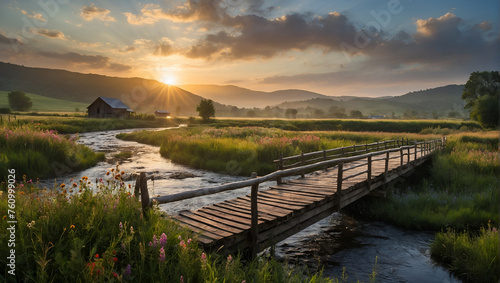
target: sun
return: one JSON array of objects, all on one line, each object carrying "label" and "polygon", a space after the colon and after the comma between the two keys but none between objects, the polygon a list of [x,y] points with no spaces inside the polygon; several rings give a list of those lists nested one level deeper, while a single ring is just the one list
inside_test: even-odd
[{"label": "sun", "polygon": [[163,83],[167,85],[174,85],[176,82],[176,78],[174,76],[167,74],[168,75],[163,75],[160,80]]}]

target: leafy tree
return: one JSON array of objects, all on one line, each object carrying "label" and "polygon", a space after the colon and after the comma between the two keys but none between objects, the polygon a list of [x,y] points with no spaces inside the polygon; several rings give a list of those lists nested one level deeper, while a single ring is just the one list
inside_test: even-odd
[{"label": "leafy tree", "polygon": [[28,111],[32,106],[32,102],[30,98],[24,93],[20,91],[13,91],[8,94],[8,98],[10,107],[14,110],[21,111]]},{"label": "leafy tree", "polygon": [[197,105],[196,111],[197,111],[204,122],[206,122],[210,120],[210,117],[215,117],[215,108],[213,104],[213,101],[209,99],[210,100],[201,100],[199,105]]},{"label": "leafy tree", "polygon": [[481,72],[472,72],[465,86],[462,95],[462,99],[466,101],[465,109],[470,110],[470,118],[479,122],[484,127],[494,127],[498,126],[499,120],[499,109],[500,87],[500,73],[497,71],[485,71]]},{"label": "leafy tree", "polygon": [[363,118],[363,116],[362,112],[361,112],[358,110],[351,110],[350,113],[350,117],[353,118]]},{"label": "leafy tree", "polygon": [[285,111],[285,117],[288,118],[296,119],[298,112],[298,110],[296,109],[292,109],[294,108],[290,109],[290,108]]}]

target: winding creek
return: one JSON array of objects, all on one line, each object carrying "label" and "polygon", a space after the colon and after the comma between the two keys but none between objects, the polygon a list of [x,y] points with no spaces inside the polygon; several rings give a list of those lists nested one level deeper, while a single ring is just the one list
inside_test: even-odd
[{"label": "winding creek", "polygon": [[[344,266],[349,277],[348,282],[359,280],[365,282],[370,282],[369,276],[377,260],[377,282],[461,282],[431,260],[429,245],[433,238],[433,234],[429,232],[403,230],[382,222],[355,219],[342,213],[335,213],[276,245],[276,257],[287,259],[290,263],[305,264],[315,266],[320,262],[324,267],[324,276],[340,277]],[[88,146],[95,151],[105,153],[106,160],[89,169],[69,175],[57,178],[56,183],[70,183],[72,179],[77,180],[84,176],[88,176],[90,180],[104,177],[107,171],[119,162],[121,170],[125,171],[127,176],[140,172],[146,172],[148,176],[148,187],[151,195],[165,195],[242,180],[247,178],[193,169],[185,166],[176,164],[160,156],[158,147],[120,140],[115,137],[118,133],[126,133],[138,130],[136,129],[86,133],[80,134],[79,142]],[[182,210],[191,210],[220,201],[248,194],[249,188],[241,189],[169,204],[161,205],[161,209],[170,214],[175,214]],[[114,155],[123,151],[133,152],[133,157],[117,160]],[[55,179],[42,180],[42,185],[54,185]],[[131,178],[127,183],[134,184]],[[263,183],[261,189],[267,186]]]}]

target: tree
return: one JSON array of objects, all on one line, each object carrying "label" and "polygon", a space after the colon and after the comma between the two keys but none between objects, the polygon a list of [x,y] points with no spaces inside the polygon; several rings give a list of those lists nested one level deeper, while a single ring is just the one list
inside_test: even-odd
[{"label": "tree", "polygon": [[470,110],[470,118],[479,122],[484,127],[494,127],[498,126],[499,120],[499,109],[500,87],[500,73],[497,71],[484,71],[482,72],[472,72],[465,86],[462,95],[462,99],[465,100],[466,104],[464,108]]},{"label": "tree", "polygon": [[199,105],[197,105],[196,111],[198,112],[200,117],[202,118],[204,122],[206,122],[210,120],[210,117],[215,117],[215,108],[213,104],[213,101],[209,99],[210,100],[201,100]]},{"label": "tree", "polygon": [[13,91],[8,94],[8,98],[10,107],[14,110],[21,111],[28,111],[32,106],[32,102],[30,98],[24,93],[20,91]]},{"label": "tree", "polygon": [[292,109],[294,108],[290,109],[290,108],[285,111],[285,117],[288,118],[296,119],[298,112],[298,110],[296,109]]},{"label": "tree", "polygon": [[351,110],[350,113],[350,117],[353,118],[363,118],[363,116],[362,112],[361,112],[358,110]]}]

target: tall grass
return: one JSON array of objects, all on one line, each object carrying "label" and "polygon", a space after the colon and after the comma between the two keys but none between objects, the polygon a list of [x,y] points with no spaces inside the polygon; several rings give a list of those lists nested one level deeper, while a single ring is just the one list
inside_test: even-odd
[{"label": "tall grass", "polygon": [[[273,160],[278,159],[280,155],[287,156],[363,143],[370,143],[386,139],[400,139],[402,135],[383,133],[324,132],[311,132],[303,133],[272,128],[254,127],[232,127],[226,128],[197,127],[193,128],[184,128],[155,132],[137,132],[129,134],[119,134],[118,138],[160,146],[161,155],[177,163],[188,165],[195,168],[200,168],[235,175],[250,175],[251,171],[262,175],[276,170]],[[420,140],[430,136],[412,135],[405,135],[413,140]]]},{"label": "tall grass", "polygon": [[[55,190],[46,190],[25,181],[17,185],[14,193],[16,200],[16,277],[7,273],[9,269],[6,257],[0,258],[3,268],[0,280],[44,282],[244,282],[332,282],[318,273],[309,274],[299,267],[288,267],[272,259],[259,258],[252,261],[246,261],[235,255],[225,255],[213,253],[204,253],[200,248],[194,235],[155,208],[143,215],[140,202],[128,192],[129,188],[121,180],[123,172],[114,167],[111,174],[92,184],[86,176],[69,184],[62,184]],[[7,193],[3,191],[0,195],[0,229],[6,232],[8,214]],[[0,233],[0,254],[10,255],[8,244],[9,237],[8,233]]]},{"label": "tall grass", "polygon": [[499,237],[496,228],[499,224],[499,184],[498,180],[499,166],[498,131],[487,133],[463,133],[450,136],[445,150],[434,156],[428,175],[413,183],[396,184],[386,200],[372,199],[358,201],[350,207],[351,211],[360,211],[366,215],[387,221],[406,228],[415,229],[429,229],[438,230],[444,229],[447,231],[437,233],[431,251],[433,256],[447,264],[454,272],[472,282],[498,282],[500,275],[498,256]]},{"label": "tall grass", "polygon": [[499,240],[498,229],[493,227],[488,223],[487,227],[482,227],[478,233],[470,233],[469,231],[457,232],[453,229],[449,229],[445,232],[441,232],[436,235],[435,240],[431,246],[431,252],[433,256],[447,265],[455,273],[460,277],[473,282],[498,282],[500,277],[499,262]]},{"label": "tall grass", "polygon": [[84,169],[92,166],[105,157],[102,153],[97,154],[85,146],[76,143],[76,137],[70,138],[60,135],[56,131],[50,130],[40,130],[32,126],[33,127],[13,128],[14,129],[4,128],[0,129],[0,178],[6,181],[7,173],[7,169],[14,169],[18,172],[22,172],[31,179],[50,177],[63,172],[69,172]]}]

